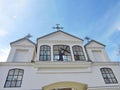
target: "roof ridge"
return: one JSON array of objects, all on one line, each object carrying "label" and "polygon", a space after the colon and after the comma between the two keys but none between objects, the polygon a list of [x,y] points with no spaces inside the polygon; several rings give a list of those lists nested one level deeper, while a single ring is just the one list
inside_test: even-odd
[{"label": "roof ridge", "polygon": [[57,30],[57,31],[47,34],[41,37],[37,38],[37,42],[39,38],[40,39],[53,34],[59,32],[61,32],[68,35],[81,40],[84,41],[84,40],[80,38],[68,33],[61,30]]},{"label": "roof ridge", "polygon": [[91,42],[95,42],[105,47],[106,45],[103,44],[95,40],[92,40],[90,41],[86,44],[84,45],[85,47],[91,43]]},{"label": "roof ridge", "polygon": [[32,43],[32,44],[36,45],[34,42],[29,39],[24,37],[24,38],[19,39],[14,41],[10,43],[10,45],[17,42],[22,40],[25,39]]}]

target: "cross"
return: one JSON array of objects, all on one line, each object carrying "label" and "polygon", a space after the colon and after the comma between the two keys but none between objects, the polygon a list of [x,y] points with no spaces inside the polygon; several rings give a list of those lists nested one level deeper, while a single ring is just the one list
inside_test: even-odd
[{"label": "cross", "polygon": [[86,36],[85,39],[89,42],[91,39],[90,38]]},{"label": "cross", "polygon": [[64,28],[59,26],[61,24],[56,24],[56,27],[53,27],[53,29],[56,29],[59,30]]},{"label": "cross", "polygon": [[27,39],[32,37],[32,35],[28,33],[24,38],[28,38]]}]

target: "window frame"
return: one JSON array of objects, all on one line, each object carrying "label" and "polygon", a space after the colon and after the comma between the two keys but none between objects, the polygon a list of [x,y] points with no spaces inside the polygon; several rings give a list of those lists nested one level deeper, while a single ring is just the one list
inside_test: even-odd
[{"label": "window frame", "polygon": [[[86,61],[85,55],[82,47],[83,46],[75,45],[71,47],[73,48],[72,49],[75,62],[76,61]],[[75,54],[76,53],[78,54]],[[77,59],[78,58],[80,59]],[[84,59],[83,60],[83,58],[84,58]]]},{"label": "window frame", "polygon": [[[72,61],[72,55],[71,54],[70,46],[69,45],[61,45],[61,44],[58,44],[58,45],[53,45],[53,61]],[[60,51],[61,51],[61,54],[63,53],[62,58],[63,58],[63,60],[59,60],[60,59]],[[62,48],[62,49],[61,49]],[[64,53],[63,52],[64,52]],[[69,53],[68,52],[69,52]]]},{"label": "window frame", "polygon": [[[40,46],[40,52],[39,52],[39,61],[51,61],[51,47],[49,45],[42,45]],[[47,53],[46,52],[47,52]],[[46,54],[45,54],[46,53]]]},{"label": "window frame", "polygon": [[[10,88],[21,87],[22,82],[24,73],[24,69],[14,68],[15,69],[10,69],[7,75],[6,80],[4,86],[4,88]],[[7,83],[9,82],[9,85],[7,87]],[[18,83],[19,81],[19,85],[17,85]],[[13,85],[14,82],[15,85]],[[11,74],[11,72],[12,72],[12,73]],[[16,74],[16,72],[17,72],[17,73]],[[21,74],[21,72],[22,72],[22,73]],[[11,78],[10,79],[10,77],[11,77]],[[17,78],[17,79],[16,80],[16,78]]]},{"label": "window frame", "polygon": [[105,84],[117,84],[118,82],[111,68],[103,67],[105,68],[100,68],[101,73],[104,80]]}]

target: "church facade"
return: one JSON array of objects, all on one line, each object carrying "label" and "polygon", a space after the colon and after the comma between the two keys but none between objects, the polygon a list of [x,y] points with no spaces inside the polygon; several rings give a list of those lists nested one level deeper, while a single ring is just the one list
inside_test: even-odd
[{"label": "church facade", "polygon": [[0,62],[0,90],[120,90],[120,63],[118,62],[112,62],[109,58],[106,51],[105,50],[105,45],[104,45],[97,41],[93,40],[89,41],[86,45],[83,44],[84,40],[60,30],[57,31],[44,36],[37,39],[37,43],[35,43],[31,41],[27,38],[23,38],[16,41],[10,43],[11,49],[8,57],[7,62]]}]

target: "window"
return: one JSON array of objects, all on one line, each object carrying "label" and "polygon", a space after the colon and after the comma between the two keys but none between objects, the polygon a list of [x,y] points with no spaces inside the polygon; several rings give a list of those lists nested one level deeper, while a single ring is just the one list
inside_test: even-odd
[{"label": "window", "polygon": [[68,45],[54,45],[53,47],[54,61],[71,61],[71,57],[70,48]]},{"label": "window", "polygon": [[39,60],[42,61],[50,61],[51,59],[51,50],[50,46],[44,45],[43,44],[40,48],[40,56]]},{"label": "window", "polygon": [[8,73],[8,75],[4,86],[5,88],[8,87],[21,87],[22,80],[24,72],[24,70],[22,69],[10,69]]},{"label": "window", "polygon": [[73,48],[73,52],[75,60],[76,61],[84,61],[85,59],[85,58],[82,47],[77,45],[76,45],[71,48]]},{"label": "window", "polygon": [[100,70],[102,74],[104,80],[106,84],[113,84],[118,83],[116,78],[112,70],[113,69],[107,68],[101,68]]}]

